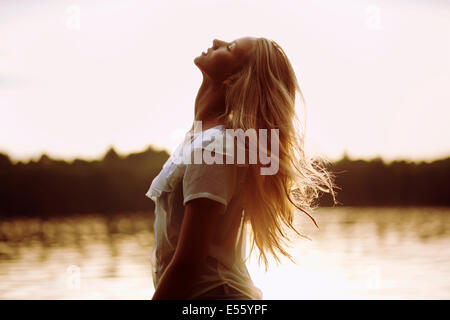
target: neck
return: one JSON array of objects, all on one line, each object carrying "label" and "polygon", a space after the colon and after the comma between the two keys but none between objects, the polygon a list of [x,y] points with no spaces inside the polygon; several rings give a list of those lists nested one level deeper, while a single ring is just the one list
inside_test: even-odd
[{"label": "neck", "polygon": [[198,92],[195,102],[195,121],[202,121],[202,129],[204,130],[224,123],[218,119],[219,115],[225,111],[225,91],[222,83],[213,80],[204,74],[202,83]]}]

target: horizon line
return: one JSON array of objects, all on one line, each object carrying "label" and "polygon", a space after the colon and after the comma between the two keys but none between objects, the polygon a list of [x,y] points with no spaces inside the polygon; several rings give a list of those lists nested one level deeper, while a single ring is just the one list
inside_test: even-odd
[{"label": "horizon line", "polygon": [[[44,156],[54,161],[63,161],[68,163],[72,163],[76,160],[86,161],[87,162],[100,161],[104,160],[105,156],[112,150],[117,154],[119,158],[125,158],[133,154],[137,154],[146,152],[152,150],[155,152],[166,152],[169,157],[171,153],[165,147],[158,147],[150,143],[148,146],[139,150],[132,151],[125,153],[116,151],[117,146],[109,145],[103,153],[94,157],[79,156],[67,157],[60,157],[51,155],[51,152],[46,151],[42,151],[39,155],[31,156],[24,158],[17,158],[12,156],[5,150],[0,149],[0,155],[5,155],[13,165],[20,163],[26,164],[39,162]],[[369,157],[365,157],[350,155],[348,150],[344,150],[339,157],[330,157],[326,155],[322,155],[312,156],[311,158],[317,158],[324,159],[332,163],[338,162],[344,159],[348,159],[350,161],[361,161],[359,160],[367,161],[382,160],[384,163],[389,164],[393,162],[397,162],[424,163],[422,162],[429,163],[450,158],[450,153],[432,158],[422,158],[418,159],[397,157],[389,160],[384,156],[378,154]]]}]

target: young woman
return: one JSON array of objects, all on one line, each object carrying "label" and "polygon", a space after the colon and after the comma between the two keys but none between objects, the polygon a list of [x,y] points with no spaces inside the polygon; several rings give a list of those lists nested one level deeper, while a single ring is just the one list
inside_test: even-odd
[{"label": "young woman", "polygon": [[[244,37],[231,42],[213,40],[213,46],[193,61],[203,74],[203,80],[195,102],[195,121],[201,121],[202,131],[195,133],[194,126],[186,135],[185,139],[167,161],[146,195],[155,201],[155,242],[152,255],[153,277],[155,288],[153,299],[262,299],[262,292],[253,283],[246,267],[246,227],[250,225],[252,250],[257,246],[267,269],[269,253],[279,262],[277,252],[291,258],[288,252],[283,249],[282,242],[286,236],[282,229],[287,226],[300,234],[292,225],[294,214],[298,210],[303,211],[315,222],[305,209],[312,209],[320,192],[329,192],[335,200],[332,177],[318,162],[308,159],[303,152],[303,134],[297,124],[295,109],[296,96],[301,96],[296,77],[289,61],[284,52],[276,42],[263,38]],[[277,174],[262,175],[260,169],[264,166],[260,163],[228,164],[229,152],[219,153],[224,161],[211,164],[186,162],[185,149],[205,151],[212,141],[217,142],[217,137],[227,138],[227,129],[268,129],[278,129]],[[268,138],[266,150],[270,149],[272,139]]]}]

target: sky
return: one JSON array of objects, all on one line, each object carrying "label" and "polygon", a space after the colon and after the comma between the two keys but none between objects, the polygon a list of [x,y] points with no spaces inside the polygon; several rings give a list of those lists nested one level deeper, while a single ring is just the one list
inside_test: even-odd
[{"label": "sky", "polygon": [[386,1],[382,0],[262,1],[226,1],[70,0],[1,0],[0,5],[0,152],[6,153],[14,160],[38,159],[43,152],[56,159],[100,158],[111,145],[121,154],[142,151],[150,145],[171,152],[192,124],[194,113],[194,100],[201,81],[201,74],[192,61],[211,45],[214,38],[230,41],[245,36],[263,36],[277,41],[284,49],[294,67],[306,100],[306,114],[299,109],[299,116],[306,124],[305,151],[335,161],[345,152],[352,158],[371,158],[379,156],[389,161],[394,159],[429,160],[450,156],[450,133],[448,127],[450,112],[450,2],[441,0],[410,0]]}]

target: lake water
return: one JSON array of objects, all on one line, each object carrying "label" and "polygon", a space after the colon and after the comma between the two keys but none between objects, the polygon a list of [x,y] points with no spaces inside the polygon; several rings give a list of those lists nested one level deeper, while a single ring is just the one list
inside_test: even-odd
[{"label": "lake water", "polygon": [[[278,266],[273,262],[266,274],[263,265],[258,266],[256,256],[252,255],[247,265],[254,282],[263,292],[266,299],[450,299],[450,208],[340,208],[318,208],[314,214],[319,224],[320,231],[306,218],[299,213],[296,223],[312,241],[294,237],[289,249],[295,260],[295,264],[286,259]],[[133,213],[113,216],[108,219],[99,215],[95,215],[47,220],[31,219],[19,219],[0,222],[0,299],[150,299],[154,291],[149,258],[153,242],[151,213]]]}]

